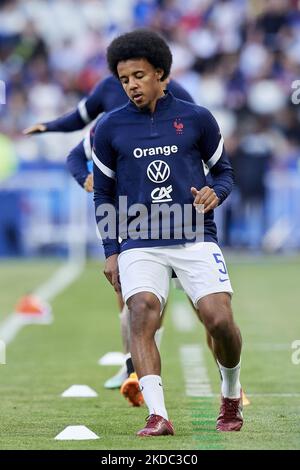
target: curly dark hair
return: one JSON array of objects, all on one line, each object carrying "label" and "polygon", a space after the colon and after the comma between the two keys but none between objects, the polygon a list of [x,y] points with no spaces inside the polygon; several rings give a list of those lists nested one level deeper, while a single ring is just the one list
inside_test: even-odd
[{"label": "curly dark hair", "polygon": [[110,70],[118,79],[117,67],[119,62],[134,59],[145,59],[155,68],[161,68],[164,72],[161,81],[165,80],[170,73],[172,61],[172,55],[169,47],[163,38],[158,34],[150,30],[143,29],[139,29],[128,33],[123,34],[112,41],[107,50],[107,62]]}]

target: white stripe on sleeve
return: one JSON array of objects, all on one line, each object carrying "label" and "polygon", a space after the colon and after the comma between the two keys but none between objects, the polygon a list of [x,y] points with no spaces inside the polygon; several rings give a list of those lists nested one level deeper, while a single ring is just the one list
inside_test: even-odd
[{"label": "white stripe on sleeve", "polygon": [[206,162],[206,164],[210,170],[214,165],[215,165],[220,158],[222,154],[223,150],[224,142],[223,137],[221,137],[220,141],[216,150],[212,157]]},{"label": "white stripe on sleeve", "polygon": [[84,98],[78,103],[78,107],[77,108],[80,115],[83,121],[87,124],[92,121],[88,114],[86,107],[86,103],[87,99],[85,98]]},{"label": "white stripe on sleeve", "polygon": [[83,144],[85,153],[87,160],[92,160],[92,154],[91,141],[90,130],[85,137],[83,141]]},{"label": "white stripe on sleeve", "polygon": [[92,151],[92,155],[93,161],[102,173],[109,177],[113,179],[116,179],[115,172],[109,168],[100,161],[96,155],[94,151]]}]

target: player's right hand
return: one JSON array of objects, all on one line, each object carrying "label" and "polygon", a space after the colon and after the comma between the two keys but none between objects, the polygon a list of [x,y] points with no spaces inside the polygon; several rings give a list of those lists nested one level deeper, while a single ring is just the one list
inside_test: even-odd
[{"label": "player's right hand", "polygon": [[30,135],[38,133],[41,133],[47,131],[47,128],[45,124],[38,123],[23,130],[23,134],[26,135]]},{"label": "player's right hand", "polygon": [[87,177],[85,181],[83,186],[86,191],[89,192],[93,192],[93,175],[91,172]]},{"label": "player's right hand", "polygon": [[119,279],[118,258],[118,254],[116,254],[109,256],[106,260],[104,269],[104,273],[109,282],[111,283],[114,288],[116,292],[121,292],[121,287]]},{"label": "player's right hand", "polygon": [[194,201],[193,204],[197,212],[205,214],[211,210],[215,209],[218,205],[219,203],[219,199],[213,189],[207,186],[205,186],[198,190],[194,187],[191,187],[191,192],[194,197]]}]

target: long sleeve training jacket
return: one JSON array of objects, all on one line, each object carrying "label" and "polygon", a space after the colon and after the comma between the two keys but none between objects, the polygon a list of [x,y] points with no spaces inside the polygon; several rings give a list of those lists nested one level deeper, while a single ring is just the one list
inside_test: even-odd
[{"label": "long sleeve training jacket", "polygon": [[[207,109],[176,98],[169,92],[157,102],[156,108],[153,114],[148,110],[139,110],[132,101],[120,108],[105,115],[98,123],[94,137],[93,159],[94,163],[94,197],[97,223],[99,228],[106,216],[102,212],[103,204],[109,204],[116,208],[117,216],[124,219],[124,211],[119,208],[120,196],[126,196],[129,209],[135,204],[141,204],[149,210],[145,218],[149,228],[142,224],[146,221],[141,219],[142,233],[140,238],[124,236],[124,222],[122,226],[122,234],[117,230],[115,235],[100,229],[106,257],[131,248],[174,245],[188,242],[182,229],[182,238],[172,237],[172,228],[170,238],[165,240],[162,231],[154,234],[151,230],[151,209],[159,204],[176,204],[183,209],[187,206],[194,210],[192,224],[195,224],[195,210],[192,206],[194,199],[189,188],[193,186],[199,189],[207,185],[202,159],[209,168],[213,181],[211,185],[222,203],[231,191],[233,183],[233,172],[224,148],[223,140],[217,122]],[[204,241],[217,242],[217,232],[213,217],[213,210],[204,215]],[[130,234],[130,224],[135,222],[129,211],[125,223]],[[118,220],[109,220],[110,224],[119,227]],[[145,233],[148,229],[148,239]]]}]

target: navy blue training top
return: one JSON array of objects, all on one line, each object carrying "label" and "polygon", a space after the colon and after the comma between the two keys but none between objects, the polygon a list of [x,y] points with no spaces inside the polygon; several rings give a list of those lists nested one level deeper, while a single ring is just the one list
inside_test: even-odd
[{"label": "navy blue training top", "polygon": [[[47,130],[55,132],[69,132],[83,128],[88,123],[93,120],[101,113],[111,111],[127,103],[129,99],[124,90],[120,81],[113,76],[109,76],[96,86],[89,96],[80,102],[76,110],[51,122],[46,123]],[[89,174],[88,160],[91,160],[91,151],[94,129],[92,129],[90,133],[70,152],[67,158],[67,166],[69,171],[80,185],[83,186],[86,179]],[[176,97],[190,102],[194,102],[192,98],[186,90],[174,80],[170,80],[168,87]]]},{"label": "navy blue training top", "polygon": [[[179,239],[163,239],[162,232],[156,237],[135,239],[123,237],[119,238],[107,232],[101,225],[105,219],[105,215],[101,211],[105,204],[114,205],[120,214],[119,197],[126,196],[128,207],[138,203],[147,207],[150,227],[151,207],[157,203],[187,205],[192,206],[194,199],[190,191],[191,186],[195,186],[198,190],[207,185],[202,160],[208,165],[212,178],[212,186],[222,203],[230,192],[233,184],[233,172],[224,148],[223,141],[217,122],[207,109],[175,98],[171,93],[167,93],[164,97],[158,100],[154,114],[147,110],[141,110],[130,101],[124,106],[105,115],[98,123],[95,131],[93,152],[94,196],[97,223],[101,234],[106,257],[131,248],[172,245],[189,241],[183,236]],[[213,210],[204,215],[204,240],[217,242],[216,226],[213,219]],[[126,222],[128,228],[132,218],[127,217]]]}]

